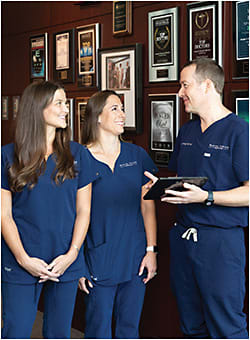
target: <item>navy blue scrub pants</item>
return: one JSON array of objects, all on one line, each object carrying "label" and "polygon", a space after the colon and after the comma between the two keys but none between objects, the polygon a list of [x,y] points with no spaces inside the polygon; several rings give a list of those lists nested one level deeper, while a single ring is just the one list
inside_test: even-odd
[{"label": "navy blue scrub pants", "polygon": [[86,318],[85,338],[110,339],[112,338],[112,316],[114,311],[115,325],[115,338],[126,339],[135,339],[139,338],[139,325],[143,304],[145,292],[145,285],[142,280],[137,274],[132,280],[112,286],[101,286],[95,285],[94,288],[90,289],[90,294],[85,296],[86,308],[85,320]]},{"label": "navy blue scrub pants", "polygon": [[238,227],[228,229],[218,228],[211,226],[200,227],[198,230],[198,242],[194,242],[192,235],[189,240],[181,237],[187,228],[180,225],[176,225],[170,231],[170,250],[171,254],[170,263],[170,275],[172,288],[177,300],[178,308],[180,316],[181,328],[186,338],[220,338],[237,339],[248,338],[248,334],[246,328],[246,316],[242,311],[244,302],[245,290],[245,255],[244,232],[242,228]]},{"label": "navy blue scrub pants", "polygon": [[36,316],[39,299],[43,286],[45,286],[44,297],[44,311],[43,334],[44,338],[53,339],[66,339],[71,337],[71,326],[78,284],[78,279],[70,282],[56,283],[51,281],[41,284],[32,284],[26,285],[2,282],[2,315],[3,319],[2,338],[22,339],[26,339],[30,338],[33,326]]}]

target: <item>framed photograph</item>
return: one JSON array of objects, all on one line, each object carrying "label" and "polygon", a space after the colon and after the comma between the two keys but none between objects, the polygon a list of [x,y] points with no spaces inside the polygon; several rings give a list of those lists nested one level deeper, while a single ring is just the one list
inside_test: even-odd
[{"label": "framed photograph", "polygon": [[98,54],[100,69],[99,78],[100,90],[110,89],[115,91],[119,94],[124,105],[124,110],[126,114],[125,131],[127,132],[142,133],[142,116],[143,112],[142,97],[142,44],[135,44],[133,45],[110,48],[111,49],[105,48],[99,49]]},{"label": "framed photograph", "polygon": [[132,34],[132,2],[130,1],[113,1],[113,35],[116,36],[122,36]]},{"label": "framed photograph", "polygon": [[12,97],[13,111],[13,119],[17,119],[16,118],[19,108],[20,96],[14,96]]},{"label": "framed photograph", "polygon": [[68,98],[66,103],[68,108],[69,112],[67,116],[67,125],[70,127],[71,131],[71,139],[73,142],[74,138],[74,99],[72,98]]},{"label": "framed photograph", "polygon": [[248,78],[249,74],[249,1],[237,1],[232,3],[233,28],[233,56],[234,54],[233,63],[233,78]]},{"label": "framed photograph", "polygon": [[222,1],[208,1],[206,2],[202,2],[194,3],[187,5],[188,27],[188,57],[190,61],[203,57],[209,58],[215,60],[222,66]]},{"label": "framed photograph", "polygon": [[233,104],[233,110],[235,113],[237,115],[242,118],[247,122],[249,123],[249,91],[234,91],[232,92]]},{"label": "framed photograph", "polygon": [[30,73],[31,73],[30,77],[32,80],[37,79],[49,80],[48,79],[48,32],[43,34],[30,37]]},{"label": "framed photograph", "polygon": [[178,80],[179,48],[179,38],[178,34],[179,30],[178,23],[178,7],[167,9],[148,13],[148,17],[149,55],[149,82],[175,81]]},{"label": "framed photograph", "polygon": [[88,101],[89,97],[79,97],[75,99],[76,117],[76,126],[77,124],[76,130],[77,134],[76,132],[75,140],[79,143],[81,143],[81,133],[82,127],[84,123],[86,106]]},{"label": "framed photograph", "polygon": [[53,68],[53,76],[55,81],[59,81],[63,83],[70,83],[75,81],[75,75],[74,50],[75,52],[74,43],[74,29],[70,30],[56,33],[53,36],[53,45],[54,49],[53,54],[54,63]]},{"label": "framed photograph", "polygon": [[77,27],[77,82],[79,87],[98,87],[98,76],[97,78],[98,70],[98,62],[97,58],[98,56],[97,52],[99,47],[100,41],[100,25],[98,23],[94,24],[85,26]]},{"label": "framed photograph", "polygon": [[151,155],[154,161],[158,164],[163,166],[167,166],[172,152],[173,152],[176,138],[178,133],[179,127],[179,99],[178,94],[149,94],[150,120],[150,149]]},{"label": "framed photograph", "polygon": [[2,107],[1,116],[2,120],[8,120],[9,116],[9,97],[7,96],[2,96]]}]

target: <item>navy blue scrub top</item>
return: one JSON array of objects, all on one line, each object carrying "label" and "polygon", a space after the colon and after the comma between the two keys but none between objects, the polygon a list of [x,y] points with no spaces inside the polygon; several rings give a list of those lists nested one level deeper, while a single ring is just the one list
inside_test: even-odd
[{"label": "navy blue scrub top", "polygon": [[[209,178],[208,182],[203,186],[203,190],[220,191],[229,190],[237,187],[249,179],[249,124],[234,114],[232,113],[227,116],[215,122],[206,130],[202,133],[200,125],[200,119],[193,120],[183,125],[179,132],[174,151],[169,164],[169,169],[177,172],[178,176],[205,176]],[[248,225],[248,207],[230,207],[215,205],[208,207],[203,204],[189,204],[187,205],[179,205],[178,221],[187,226],[191,225],[199,227],[199,224],[204,225],[212,225],[224,228],[229,228],[239,226],[244,227]]]},{"label": "navy blue scrub top", "polygon": [[153,162],[144,149],[134,144],[121,142],[121,149],[119,157],[117,158],[113,173],[108,165],[98,160],[89,152],[92,158],[93,165],[103,176],[93,183],[92,192],[92,200],[91,221],[86,240],[86,261],[88,264],[92,280],[97,284],[107,286],[131,280],[133,274],[138,274],[140,263],[146,251],[146,238],[144,224],[141,209],[141,187],[150,180],[143,175],[146,170],[154,173],[158,170]]},{"label": "navy blue scrub top", "polygon": [[[58,256],[66,253],[70,249],[76,214],[76,200],[77,190],[87,185],[99,177],[99,173],[96,172],[90,159],[90,155],[86,148],[75,142],[70,142],[70,146],[77,172],[77,176],[73,179],[67,179],[61,185],[56,185],[51,176],[55,168],[56,163],[53,154],[48,158],[45,172],[39,177],[38,182],[32,190],[28,189],[27,186],[20,192],[16,193],[12,193],[12,212],[14,220],[16,224],[25,250],[29,256],[41,258],[48,263]],[[33,276],[17,264],[15,258],[2,237],[2,280],[7,282],[28,284],[37,282],[39,278]],[[83,249],[81,249],[77,258],[59,279],[62,282],[77,279],[86,274],[85,261],[84,263]],[[1,177],[3,189],[10,190],[8,182],[7,169],[13,162],[14,144],[9,144],[2,147],[2,173]]]}]

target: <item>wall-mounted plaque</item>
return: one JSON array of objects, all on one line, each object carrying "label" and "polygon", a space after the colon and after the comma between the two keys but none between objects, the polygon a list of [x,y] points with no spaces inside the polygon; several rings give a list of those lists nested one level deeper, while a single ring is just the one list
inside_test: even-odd
[{"label": "wall-mounted plaque", "polygon": [[71,139],[73,142],[74,138],[74,99],[72,98],[68,98],[66,103],[68,108],[69,112],[67,116],[67,125],[70,127],[71,131]]},{"label": "wall-mounted plaque", "polygon": [[13,96],[12,100],[13,106],[13,119],[17,119],[16,118],[19,108],[20,96]]},{"label": "wall-mounted plaque", "polygon": [[132,2],[130,1],[113,1],[113,35],[116,36],[121,36],[128,35],[132,33]]},{"label": "wall-mounted plaque", "polygon": [[9,97],[7,96],[2,96],[2,107],[1,116],[2,120],[8,120],[9,112]]},{"label": "wall-mounted plaque", "polygon": [[232,3],[233,17],[233,52],[234,57],[233,68],[233,78],[247,78],[249,75],[249,1],[238,1]]},{"label": "wall-mounted plaque", "polygon": [[232,98],[233,102],[232,104],[233,110],[236,114],[247,122],[249,123],[249,91],[245,90],[241,91],[232,91]]},{"label": "wall-mounted plaque", "polygon": [[175,81],[178,80],[178,43],[178,7],[167,9],[148,13],[149,55],[149,82]]},{"label": "wall-mounted plaque", "polygon": [[167,166],[170,156],[174,149],[175,140],[179,130],[179,99],[178,94],[149,94],[150,118],[150,152],[155,162],[163,166]]},{"label": "wall-mounted plaque", "polygon": [[30,76],[32,80],[37,79],[41,79],[48,80],[48,33],[46,33],[39,35],[30,37],[30,70],[31,74]]},{"label": "wall-mounted plaque", "polygon": [[187,6],[188,16],[188,57],[190,61],[203,57],[212,59],[216,61],[222,66],[222,30],[221,32],[222,22],[221,7],[222,5],[220,1],[209,1],[207,2],[201,2],[193,4]]},{"label": "wall-mounted plaque", "polygon": [[75,99],[76,117],[76,129],[77,135],[76,133],[75,140],[79,143],[81,143],[81,133],[82,127],[84,123],[85,119],[85,112],[87,104],[89,97],[80,97]]},{"label": "wall-mounted plaque", "polygon": [[53,44],[54,48],[53,55],[54,60],[53,71],[54,80],[59,81],[63,83],[74,82],[75,74],[74,51],[74,29],[62,32],[55,33],[53,36]]},{"label": "wall-mounted plaque", "polygon": [[79,87],[97,87],[98,85],[97,80],[98,82],[97,73],[98,75],[98,70],[97,51],[99,47],[100,41],[100,35],[99,28],[100,26],[99,23],[85,26],[77,27],[78,56],[77,69],[78,69],[77,76],[77,82]]}]

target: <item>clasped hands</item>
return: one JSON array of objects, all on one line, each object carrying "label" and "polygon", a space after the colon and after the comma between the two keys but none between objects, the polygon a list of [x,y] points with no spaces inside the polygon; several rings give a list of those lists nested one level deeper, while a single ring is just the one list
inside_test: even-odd
[{"label": "clasped hands", "polygon": [[[180,191],[172,190],[165,189],[165,195],[162,196],[161,201],[164,202],[175,204],[182,204],[199,203],[203,203],[207,198],[207,191],[203,190],[199,187],[195,185],[187,183],[183,183],[183,187],[187,190],[184,191]],[[149,172],[145,170],[144,175],[147,176],[150,180],[145,187],[148,189],[150,189],[154,183],[158,180],[158,178]]]}]

